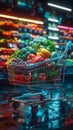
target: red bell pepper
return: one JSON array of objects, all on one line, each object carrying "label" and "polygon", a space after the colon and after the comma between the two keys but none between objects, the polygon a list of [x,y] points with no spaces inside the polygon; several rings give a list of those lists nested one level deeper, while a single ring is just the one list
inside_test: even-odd
[{"label": "red bell pepper", "polygon": [[39,62],[44,61],[44,58],[42,56],[38,55],[34,57],[32,63],[36,63]]},{"label": "red bell pepper", "polygon": [[36,55],[34,54],[29,54],[27,57],[27,61],[33,61],[33,57],[34,59]]},{"label": "red bell pepper", "polygon": [[29,73],[29,74],[25,76],[21,75],[15,75],[14,81],[19,81],[25,83],[29,83],[31,80],[31,73]]},{"label": "red bell pepper", "polygon": [[7,70],[6,63],[3,61],[1,61],[0,64],[0,66],[2,66],[4,70]]},{"label": "red bell pepper", "polygon": [[25,79],[23,75],[15,75],[15,76],[14,80],[24,82]]},{"label": "red bell pepper", "polygon": [[15,75],[15,76],[14,80],[18,81],[19,79],[19,77],[18,79],[19,75]]},{"label": "red bell pepper", "polygon": [[24,82],[26,83],[30,83],[32,78],[32,76],[30,72],[29,74],[25,76],[25,81]]},{"label": "red bell pepper", "polygon": [[25,81],[25,77],[23,75],[19,75],[19,79],[18,77],[19,81],[24,82]]},{"label": "red bell pepper", "polygon": [[45,66],[46,64],[46,67],[50,68],[54,65],[53,64],[51,61],[50,63],[46,62]]},{"label": "red bell pepper", "polygon": [[27,57],[27,61],[33,63],[35,63],[43,61],[44,59],[42,56],[33,54],[29,54]]},{"label": "red bell pepper", "polygon": [[47,75],[44,73],[40,73],[39,75],[39,79],[42,81],[46,81],[47,79]]}]

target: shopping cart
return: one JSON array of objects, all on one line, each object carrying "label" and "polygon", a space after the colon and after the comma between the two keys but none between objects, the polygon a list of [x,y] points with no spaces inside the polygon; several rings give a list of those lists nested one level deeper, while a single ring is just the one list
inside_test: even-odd
[{"label": "shopping cart", "polygon": [[[64,82],[65,72],[65,67],[66,69],[65,60],[67,55],[68,45],[67,43],[67,45],[64,52],[59,51],[58,54],[59,55],[55,58],[48,59],[44,61],[38,63],[32,64],[30,64],[26,62],[25,61],[24,66],[18,65],[14,65],[12,64],[8,65],[9,77],[9,83],[18,86],[24,86],[24,89],[26,89],[26,93],[21,96],[17,96],[12,98],[11,101],[13,105],[14,108],[18,110],[19,114],[19,116],[18,121],[24,123],[27,128],[28,126],[28,130],[32,125],[37,125],[40,123],[47,123],[53,120],[55,121],[56,119],[60,120],[61,119],[61,115],[65,116],[65,114],[60,107],[64,105],[64,109],[65,107],[65,103],[66,99],[65,96],[65,92],[58,84],[62,83],[63,80]],[[52,117],[50,116],[53,115]],[[32,120],[33,118],[33,122]],[[59,126],[58,127],[59,129]]]},{"label": "shopping cart", "polygon": [[[32,85],[31,86],[45,83],[52,84],[53,84],[60,81],[61,79],[61,74],[63,74],[63,79],[65,75],[64,76],[65,72],[65,66],[66,68],[65,64],[64,60],[65,60],[68,48],[68,47],[67,45],[64,52],[60,51],[58,51],[58,56],[55,58],[53,58],[47,59],[41,62],[36,63],[32,64],[34,63],[24,62],[24,64],[23,65],[19,64],[15,64],[13,63],[12,65],[12,63],[8,65],[8,79],[10,84],[24,86],[28,86]],[[22,62],[21,60],[20,62]]]}]

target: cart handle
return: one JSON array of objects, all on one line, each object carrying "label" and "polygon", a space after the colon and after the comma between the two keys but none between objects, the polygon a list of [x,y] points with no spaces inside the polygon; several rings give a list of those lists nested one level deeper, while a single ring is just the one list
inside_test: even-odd
[{"label": "cart handle", "polygon": [[58,64],[59,64],[61,60],[67,52],[72,46],[72,42],[70,41],[68,41],[66,45],[65,49],[63,53],[60,57],[57,63]]}]

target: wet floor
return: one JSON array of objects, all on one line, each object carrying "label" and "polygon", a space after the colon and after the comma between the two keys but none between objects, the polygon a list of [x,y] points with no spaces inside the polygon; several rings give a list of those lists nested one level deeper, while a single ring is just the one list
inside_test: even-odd
[{"label": "wet floor", "polygon": [[[57,88],[54,88],[48,87],[49,92],[46,91],[42,89],[43,88],[47,86],[44,85],[39,87],[42,88],[39,90],[44,94],[45,99],[52,99],[48,102],[44,103],[44,105],[40,105],[40,104],[36,107],[32,106],[28,104],[25,107],[24,103],[21,103],[11,102],[11,99],[14,97],[18,97],[24,94],[29,92],[29,91],[29,89],[24,86],[23,87],[19,86],[13,86],[8,84],[7,81],[0,84],[0,130],[45,130],[54,129],[52,130],[60,129],[64,130],[69,129],[73,129],[73,83],[72,78],[71,76],[66,79],[64,84],[60,86],[57,86]],[[33,90],[31,88],[30,91],[34,93],[34,87]],[[36,90],[38,90],[38,85],[37,88]],[[60,90],[63,89],[64,91]],[[59,89],[60,88],[62,89]]]}]

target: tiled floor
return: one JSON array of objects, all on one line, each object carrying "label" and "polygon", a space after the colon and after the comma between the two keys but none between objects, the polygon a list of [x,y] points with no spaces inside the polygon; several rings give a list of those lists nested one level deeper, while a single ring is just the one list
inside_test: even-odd
[{"label": "tiled floor", "polygon": [[[37,115],[37,116],[33,114],[33,116],[30,116],[32,114],[29,114],[31,112],[28,112],[29,115],[24,116],[24,107],[22,108],[22,112],[20,106],[20,115],[19,113],[16,109],[16,112],[14,108],[12,109],[10,105],[7,104],[10,99],[15,96],[18,96],[24,94],[26,92],[26,88],[24,87],[14,86],[10,85],[6,82],[2,82],[0,85],[0,130],[47,130],[51,129],[55,130],[57,129],[68,130],[73,129],[73,97],[73,85],[72,76],[68,76],[63,86],[59,86],[64,89],[66,93],[67,100],[65,99],[64,99],[60,101],[56,101],[50,102],[47,104],[47,108],[48,108],[47,114],[42,111],[45,109],[41,109],[41,114]],[[7,118],[1,118],[2,110],[4,113],[5,109],[9,114],[9,111],[14,111],[14,115],[13,117],[11,112],[9,116],[8,119],[6,114],[6,112],[4,116]],[[57,99],[61,94],[57,91],[53,91],[53,99]],[[28,119],[32,121],[29,121],[29,123],[31,125],[25,125],[25,123],[28,124]],[[5,104],[6,102],[6,105],[1,106],[3,105],[1,104]],[[44,115],[45,113],[45,117],[44,119]],[[39,122],[42,121],[42,123]],[[39,109],[38,112],[39,114]]]}]

